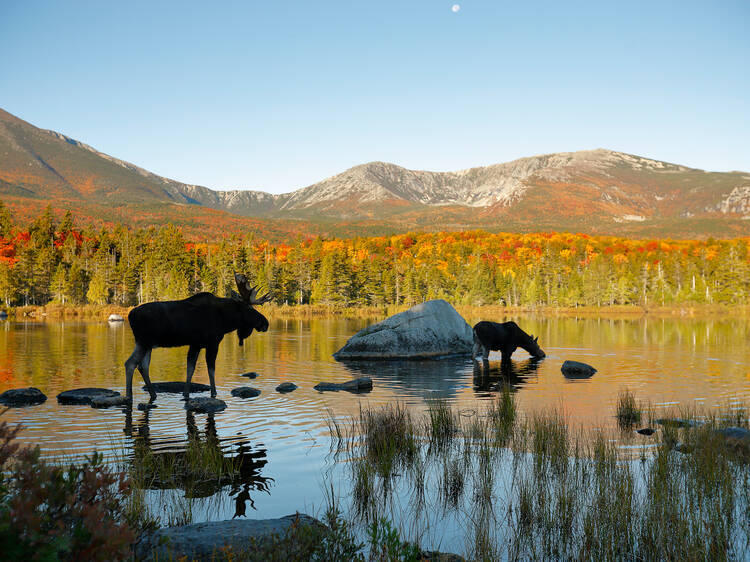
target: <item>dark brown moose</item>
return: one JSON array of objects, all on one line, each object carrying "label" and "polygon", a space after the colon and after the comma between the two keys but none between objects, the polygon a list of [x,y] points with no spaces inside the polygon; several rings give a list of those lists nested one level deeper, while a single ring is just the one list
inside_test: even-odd
[{"label": "dark brown moose", "polygon": [[135,308],[127,316],[135,338],[135,349],[125,363],[126,373],[126,397],[132,400],[132,379],[136,366],[141,373],[152,400],[157,398],[149,377],[149,367],[152,349],[156,347],[173,347],[188,346],[185,397],[189,397],[190,384],[200,350],[204,348],[210,382],[212,398],[216,396],[215,375],[215,362],[219,345],[225,334],[237,330],[240,345],[255,330],[265,333],[269,325],[268,320],[252,306],[261,305],[271,300],[270,294],[257,298],[257,287],[251,287],[244,275],[235,273],[235,280],[240,294],[232,292],[232,298],[221,298],[207,292],[202,292],[183,300],[146,303]]},{"label": "dark brown moose", "polygon": [[535,337],[526,333],[513,321],[502,323],[486,321],[480,321],[473,327],[473,336],[474,344],[472,354],[473,359],[481,352],[483,361],[487,361],[490,350],[501,352],[503,362],[509,361],[514,351],[519,347],[525,350],[534,358],[543,358],[547,355],[539,346]]}]

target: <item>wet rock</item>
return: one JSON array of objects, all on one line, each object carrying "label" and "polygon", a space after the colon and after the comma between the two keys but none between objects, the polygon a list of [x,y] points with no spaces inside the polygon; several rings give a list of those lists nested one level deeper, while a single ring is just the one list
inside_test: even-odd
[{"label": "wet rock", "polygon": [[34,387],[27,387],[29,388],[11,389],[0,394],[0,404],[13,407],[41,404],[47,400],[47,396],[38,389]]},{"label": "wet rock", "polygon": [[466,559],[462,556],[450,553],[444,553],[437,551],[420,551],[420,560],[424,562],[424,561],[433,562],[465,562]]},{"label": "wet rock", "polygon": [[[183,393],[185,389],[185,381],[169,381],[167,382],[158,382],[152,383],[155,392],[160,393]],[[190,393],[210,391],[210,386],[200,383],[190,382]],[[145,385],[141,388],[144,390],[149,390]]]},{"label": "wet rock", "polygon": [[562,374],[569,378],[588,378],[598,371],[595,368],[585,363],[574,361],[566,360],[561,367]]},{"label": "wet rock", "polygon": [[258,519],[215,521],[182,526],[162,528],[149,535],[142,536],[134,548],[135,558],[139,560],[175,560],[179,559],[202,560],[225,559],[228,551],[238,554],[250,554],[254,551],[258,552],[274,536],[284,536],[295,527],[304,526],[313,526],[324,532],[328,527],[314,518],[304,514],[295,514],[276,519]]},{"label": "wet rock", "polygon": [[260,390],[252,387],[240,387],[232,390],[231,393],[232,396],[242,398],[250,398],[259,396],[262,392]]},{"label": "wet rock", "polygon": [[90,388],[86,388],[74,389],[62,392],[57,395],[58,403],[66,405],[91,405],[92,398],[120,396],[120,393],[109,389],[92,387]]},{"label": "wet rock", "polygon": [[473,344],[472,329],[451,305],[443,300],[432,300],[415,306],[408,310],[390,317],[383,321],[365,328],[350,338],[344,346],[333,355],[338,360],[363,359],[419,359],[460,355],[470,355]]},{"label": "wet rock", "polygon": [[636,430],[636,433],[647,436],[652,436],[655,432],[655,430],[651,428],[644,428]]},{"label": "wet rock", "polygon": [[191,411],[202,413],[214,413],[223,411],[226,407],[226,403],[223,401],[215,398],[203,397],[198,397],[186,401],[185,405],[185,409]]},{"label": "wet rock", "polygon": [[143,411],[147,411],[151,409],[154,409],[158,407],[156,404],[146,403],[139,403],[137,407],[138,410]]},{"label": "wet rock", "polygon": [[258,377],[260,375],[256,372],[248,372],[238,375],[240,376],[253,379]]},{"label": "wet rock", "polygon": [[277,386],[275,390],[278,392],[285,393],[291,392],[297,389],[298,387],[294,383],[288,382],[283,382]]},{"label": "wet rock", "polygon": [[117,314],[111,314],[107,317],[108,322],[113,322],[115,323],[120,322],[124,322],[124,318],[121,315]]},{"label": "wet rock", "polygon": [[372,379],[369,377],[363,377],[342,383],[338,383],[322,382],[316,385],[313,389],[320,391],[337,391],[344,390],[352,392],[363,392],[372,390],[373,386]]},{"label": "wet rock", "polygon": [[716,430],[717,435],[723,437],[728,448],[744,456],[750,455],[750,430],[742,427],[729,427]]},{"label": "wet rock", "polygon": [[679,428],[689,428],[698,427],[704,424],[702,422],[694,420],[675,418],[661,418],[656,420],[655,419],[655,423],[662,425]]},{"label": "wet rock", "polygon": [[91,399],[91,406],[94,408],[104,408],[120,406],[125,406],[131,403],[132,401],[126,397],[118,395],[119,396],[96,396]]}]

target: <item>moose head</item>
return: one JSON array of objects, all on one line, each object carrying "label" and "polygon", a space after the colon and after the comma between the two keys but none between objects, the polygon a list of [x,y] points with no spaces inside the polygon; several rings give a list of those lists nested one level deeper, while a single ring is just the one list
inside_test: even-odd
[{"label": "moose head", "polygon": [[269,293],[261,297],[257,296],[258,291],[257,286],[251,286],[245,275],[240,273],[235,273],[234,276],[239,293],[232,291],[232,298],[237,301],[243,304],[242,317],[242,322],[237,330],[239,341],[239,345],[242,346],[244,339],[250,336],[253,330],[264,332],[268,330],[269,324],[267,319],[259,312],[253,308],[253,305],[261,305],[269,302],[272,298]]}]

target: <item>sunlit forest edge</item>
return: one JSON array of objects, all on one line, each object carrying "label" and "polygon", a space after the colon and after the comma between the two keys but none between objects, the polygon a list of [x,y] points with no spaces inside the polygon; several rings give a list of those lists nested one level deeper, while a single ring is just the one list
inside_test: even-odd
[{"label": "sunlit forest edge", "polygon": [[322,314],[349,309],[375,315],[402,309],[428,299],[443,298],[462,308],[494,306],[502,310],[606,310],[610,311],[692,309],[746,312],[750,293],[750,238],[715,240],[631,239],[560,232],[519,233],[490,233],[483,231],[411,233],[377,237],[331,238],[300,236],[289,242],[271,242],[253,235],[230,235],[212,243],[190,241],[175,225],[135,229],[122,224],[107,227],[79,226],[70,212],[58,220],[49,208],[27,224],[17,224],[0,200],[0,300],[5,308],[43,307],[53,315],[65,316],[72,310],[91,315],[113,309],[125,309],[146,301],[183,298],[204,290],[228,297],[234,287],[234,271],[241,272],[273,295],[273,309],[280,314]]}]

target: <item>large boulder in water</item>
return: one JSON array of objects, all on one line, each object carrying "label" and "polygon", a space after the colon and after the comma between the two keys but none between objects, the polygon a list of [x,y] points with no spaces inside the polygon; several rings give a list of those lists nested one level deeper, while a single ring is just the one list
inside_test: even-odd
[{"label": "large boulder in water", "polygon": [[40,404],[46,401],[47,397],[38,389],[34,387],[27,387],[29,388],[11,389],[0,394],[0,404],[7,406],[24,406]]},{"label": "large boulder in water", "polygon": [[472,329],[451,305],[444,300],[431,300],[418,305],[362,330],[350,338],[346,344],[333,355],[337,360],[358,359],[418,359],[470,354],[473,346]]}]

